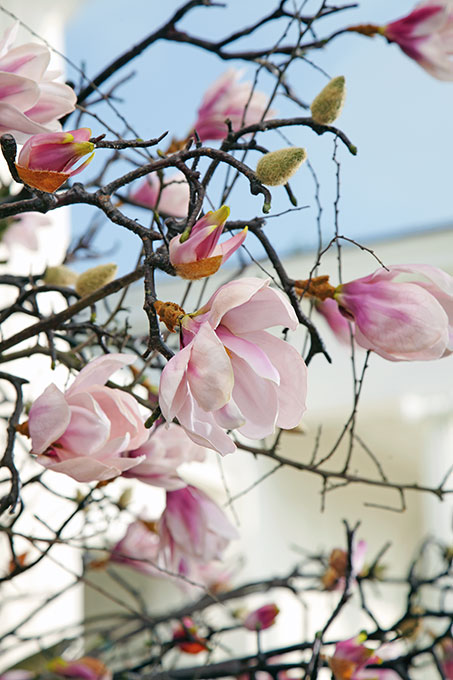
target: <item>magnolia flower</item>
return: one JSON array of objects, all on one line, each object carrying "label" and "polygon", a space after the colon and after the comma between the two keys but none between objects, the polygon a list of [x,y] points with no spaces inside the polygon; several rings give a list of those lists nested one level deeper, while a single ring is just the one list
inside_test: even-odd
[{"label": "magnolia flower", "polygon": [[144,458],[121,458],[123,452],[140,447],[147,440],[149,432],[144,426],[136,401],[133,396],[119,389],[114,389],[103,386],[107,379],[121,367],[133,363],[134,357],[124,354],[109,354],[97,358],[84,367],[70,387],[64,394],[53,384],[49,385],[43,393],[33,404],[29,413],[28,427],[32,442],[31,453],[37,455],[37,462],[49,469],[67,474],[80,482],[111,479],[141,462]]},{"label": "magnolia flower", "polygon": [[234,452],[237,448],[225,430],[236,429],[247,438],[260,439],[273,433],[275,427],[292,428],[298,424],[305,409],[306,383],[306,365],[294,347],[264,330],[272,326],[280,325],[294,330],[299,325],[294,311],[279,292],[269,287],[269,280],[246,278],[227,283],[217,290],[207,303],[193,315],[185,315],[180,319],[182,348],[166,365],[161,376],[159,402],[164,418],[170,423],[176,417],[193,441],[224,454]]},{"label": "magnolia flower", "polygon": [[173,632],[173,639],[177,644],[178,648],[182,651],[189,654],[197,654],[208,649],[205,639],[199,637],[197,633],[198,629],[191,618],[187,616],[182,618],[182,623],[175,628]]},{"label": "magnolia flower", "polygon": [[178,218],[182,218],[187,215],[190,195],[189,186],[183,173],[179,171],[166,178],[162,190],[160,183],[154,175],[148,175],[138,188],[129,195],[131,199],[153,210],[155,209],[164,214]]},{"label": "magnolia flower", "polygon": [[243,72],[232,68],[226,71],[223,75],[214,82],[205,94],[198,112],[198,117],[193,127],[202,141],[222,139],[227,135],[228,129],[225,123],[226,118],[230,120],[234,130],[238,130],[247,125],[257,123],[264,119],[269,119],[274,115],[274,111],[270,110],[266,111],[268,104],[268,97],[261,92],[255,91],[251,95],[253,87],[251,82],[238,83]]},{"label": "magnolia flower", "polygon": [[59,72],[48,70],[51,54],[46,46],[35,43],[29,43],[16,47],[12,47],[19,24],[17,23],[5,31],[0,42],[0,135],[11,133],[20,144],[33,135],[62,129],[58,119],[74,110],[76,102],[76,96],[72,88],[62,83],[54,82]]},{"label": "magnolia flower", "polygon": [[197,279],[212,275],[219,269],[240,246],[246,238],[247,232],[247,227],[221,244],[218,243],[230,211],[226,205],[216,211],[210,211],[194,224],[189,234],[185,232],[171,239],[169,246],[170,261],[179,276],[185,279]]},{"label": "magnolia flower", "polygon": [[366,647],[363,644],[366,638],[364,635],[360,635],[355,638],[350,639],[337,643],[334,655],[328,658],[328,663],[335,680],[357,680],[361,676],[357,673],[370,664],[376,664],[381,662],[380,658],[374,654],[374,650]]},{"label": "magnolia flower", "polygon": [[2,243],[6,245],[8,249],[14,248],[15,245],[20,245],[25,248],[32,251],[38,250],[39,244],[37,233],[42,227],[50,226],[50,219],[44,215],[37,213],[23,213],[20,215],[16,216],[10,220],[6,220],[5,230],[0,237]]},{"label": "magnolia flower", "polygon": [[380,32],[390,41],[397,43],[404,52],[437,79],[449,81],[453,80],[453,4],[451,0],[422,0],[410,14],[383,27]]},{"label": "magnolia flower", "polygon": [[[90,128],[81,128],[76,130],[35,135],[26,142],[20,152],[16,166],[20,179],[29,186],[48,192],[54,192],[70,177],[81,172],[94,157],[94,144],[90,142],[91,132]],[[88,159],[71,172],[71,168],[86,154],[91,154]]]},{"label": "magnolia flower", "polygon": [[[327,568],[322,577],[322,583],[326,590],[338,590],[344,588],[345,579],[348,567],[348,552],[339,548],[334,548],[329,557],[329,563]],[[366,541],[362,540],[352,546],[351,557],[351,566],[350,581],[354,581],[361,571],[364,565],[367,546]]]},{"label": "magnolia flower", "polygon": [[31,671],[23,669],[12,669],[0,674],[0,680],[31,680],[35,677],[35,673]]},{"label": "magnolia flower", "polygon": [[437,359],[450,353],[453,349],[453,278],[438,268],[427,265],[392,265],[387,269],[381,268],[372,275],[338,286],[334,293],[334,297],[346,318],[354,322],[354,338],[359,345],[374,352],[387,359],[397,361]]},{"label": "magnolia flower", "polygon": [[99,659],[87,656],[73,661],[66,661],[60,658],[52,660],[48,665],[49,669],[58,676],[66,678],[72,678],[75,680],[112,680],[112,674],[107,668]]},{"label": "magnolia flower", "polygon": [[126,472],[122,476],[139,479],[145,483],[171,490],[182,488],[187,485],[177,473],[177,468],[185,462],[196,461],[204,461],[206,450],[194,443],[187,435],[183,428],[171,422],[168,426],[153,427],[149,432],[149,439],[137,449],[123,454],[126,458],[134,459],[139,458],[143,461]]},{"label": "magnolia flower", "polygon": [[122,539],[111,549],[109,560],[115,563],[124,564],[144,573],[154,576],[163,576],[163,572],[156,567],[159,561],[160,547],[160,538],[156,531],[155,523],[144,520],[136,520],[128,525],[126,532]]},{"label": "magnolia flower", "polygon": [[231,524],[220,507],[203,492],[192,486],[188,486],[182,489],[167,492],[166,508],[159,522],[159,532],[161,539],[162,553],[165,564],[176,573],[186,576],[192,574],[192,567],[222,558],[223,553],[230,541],[238,537],[237,531]]},{"label": "magnolia flower", "polygon": [[263,606],[254,611],[250,612],[245,619],[242,625],[249,630],[256,631],[266,629],[272,626],[275,622],[276,617],[279,613],[279,608],[274,603]]}]

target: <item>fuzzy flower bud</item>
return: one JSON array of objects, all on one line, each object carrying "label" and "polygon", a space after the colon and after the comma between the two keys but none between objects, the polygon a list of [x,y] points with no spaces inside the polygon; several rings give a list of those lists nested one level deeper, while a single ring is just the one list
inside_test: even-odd
[{"label": "fuzzy flower bud", "polygon": [[256,175],[260,182],[266,185],[273,186],[285,185],[306,159],[307,155],[305,149],[296,147],[290,147],[268,153],[261,158],[256,167]]},{"label": "fuzzy flower bud", "polygon": [[344,76],[339,76],[332,79],[315,98],[311,105],[311,111],[313,120],[322,125],[331,125],[339,116],[342,110],[344,104],[346,93],[345,79]]},{"label": "fuzzy flower bud", "polygon": [[77,279],[75,285],[76,292],[82,297],[85,297],[109,283],[114,279],[117,271],[117,265],[114,263],[109,263],[91,268],[82,273]]},{"label": "fuzzy flower bud", "polygon": [[47,267],[43,277],[44,282],[49,285],[65,286],[69,286],[73,285],[76,281],[78,277],[77,273],[76,273],[69,268],[63,265],[58,266],[53,266]]}]

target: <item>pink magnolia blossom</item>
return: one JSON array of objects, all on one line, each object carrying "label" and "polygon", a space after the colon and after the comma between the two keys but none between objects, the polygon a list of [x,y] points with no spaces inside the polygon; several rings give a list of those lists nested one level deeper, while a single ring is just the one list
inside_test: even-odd
[{"label": "pink magnolia blossom", "polygon": [[237,532],[219,506],[202,491],[192,486],[188,486],[182,489],[167,492],[166,508],[159,522],[159,530],[165,565],[176,573],[185,576],[191,575],[193,566],[208,563],[213,560],[222,558],[223,553],[230,541],[238,537]]},{"label": "pink magnolia blossom", "polygon": [[228,129],[225,123],[226,118],[230,120],[235,131],[246,125],[257,123],[264,119],[269,119],[274,115],[274,111],[270,110],[266,111],[268,104],[268,96],[256,90],[252,95],[252,82],[238,82],[242,75],[242,71],[230,68],[212,84],[205,94],[198,112],[198,117],[193,127],[202,141],[223,139],[227,135]]},{"label": "pink magnolia blossom", "polygon": [[449,81],[453,80],[453,4],[451,0],[422,0],[413,10],[410,14],[383,27],[381,32],[391,41],[397,43],[404,52],[437,79]]},{"label": "pink magnolia blossom", "polygon": [[158,568],[161,543],[154,524],[155,523],[140,519],[129,524],[125,534],[122,538],[111,550],[109,560],[115,563],[124,564],[144,573],[154,576],[164,576],[163,572]]},{"label": "pink magnolia blossom", "polygon": [[363,643],[366,638],[363,634],[336,644],[334,656],[328,658],[328,663],[335,680],[358,680],[360,677],[359,672],[368,665],[380,663],[381,659],[374,654],[374,650],[366,647]]},{"label": "pink magnolia blossom", "polygon": [[73,661],[66,661],[60,658],[54,660],[48,664],[50,670],[58,676],[66,678],[71,678],[75,680],[112,680],[112,674],[107,668],[99,659],[87,656]]},{"label": "pink magnolia blossom", "polygon": [[177,473],[178,467],[186,462],[204,460],[206,451],[191,440],[181,426],[171,423],[166,426],[153,427],[150,431],[148,440],[137,449],[123,454],[126,458],[139,458],[143,461],[125,472],[123,476],[138,479],[145,483],[171,490],[183,488],[186,484]]},{"label": "pink magnolia blossom", "polygon": [[32,454],[37,455],[37,462],[49,469],[67,474],[80,482],[111,479],[141,462],[142,458],[122,458],[121,453],[139,447],[148,439],[149,432],[144,426],[136,401],[133,396],[121,390],[103,386],[109,376],[122,367],[133,363],[134,359],[130,354],[109,354],[97,358],[84,367],[70,387],[64,394],[53,384],[49,385],[43,393],[32,405],[29,415],[28,427],[32,442]]},{"label": "pink magnolia blossom", "polygon": [[354,336],[357,343],[366,349],[372,350],[384,358],[395,361],[430,360],[441,358],[453,350],[453,278],[438,268],[427,265],[393,265],[386,269],[379,269],[372,275],[338,286],[334,296],[343,314],[355,324]]},{"label": "pink magnolia blossom", "polygon": [[44,215],[37,213],[22,213],[21,215],[15,216],[7,226],[1,238],[1,242],[6,245],[8,249],[14,248],[15,245],[20,245],[26,249],[34,251],[38,250],[39,244],[37,233],[42,227],[50,226],[50,219]]},{"label": "pink magnolia blossom", "polygon": [[62,129],[57,119],[74,110],[76,102],[76,96],[73,89],[63,83],[54,82],[59,72],[48,70],[51,54],[46,46],[36,43],[28,43],[17,47],[13,46],[18,27],[18,23],[5,31],[0,42],[0,135],[11,133],[18,143],[23,143],[32,135],[54,131]]},{"label": "pink magnolia blossom", "polygon": [[226,205],[216,211],[211,211],[195,223],[188,236],[185,232],[180,236],[176,236],[170,240],[169,253],[171,263],[180,277],[187,279],[197,279],[212,275],[219,269],[240,246],[246,238],[247,232],[247,227],[221,244],[218,243],[230,211]]},{"label": "pink magnolia blossom", "polygon": [[279,292],[269,287],[269,280],[246,278],[227,283],[215,292],[206,305],[193,315],[185,315],[181,320],[181,349],[166,365],[161,377],[159,401],[164,418],[170,422],[176,417],[193,441],[224,454],[234,452],[237,448],[225,430],[236,429],[247,438],[260,439],[273,433],[276,426],[288,429],[298,424],[305,409],[306,383],[306,365],[294,347],[264,330],[272,326],[280,325],[294,330],[298,324],[296,316],[289,304]]},{"label": "pink magnolia blossom", "polygon": [[245,619],[242,625],[249,630],[256,631],[266,629],[273,625],[280,610],[274,603],[263,606],[254,611],[250,612]]},{"label": "pink magnolia blossom", "polygon": [[190,195],[189,186],[182,172],[177,172],[165,179],[163,188],[160,191],[160,183],[154,175],[148,175],[138,188],[130,194],[130,198],[146,207],[177,218],[182,218],[187,215]]},{"label": "pink magnolia blossom", "polygon": [[[21,180],[30,186],[37,188],[43,191],[52,192],[59,188],[68,178],[81,172],[94,157],[94,144],[90,142],[91,132],[90,128],[81,128],[76,130],[35,135],[26,142],[20,152],[16,166],[17,171]],[[90,157],[75,169],[71,170],[76,163],[88,153]]]},{"label": "pink magnolia blossom", "polygon": [[23,669],[12,669],[0,674],[0,680],[32,680],[32,678],[35,678],[35,674],[31,671]]}]

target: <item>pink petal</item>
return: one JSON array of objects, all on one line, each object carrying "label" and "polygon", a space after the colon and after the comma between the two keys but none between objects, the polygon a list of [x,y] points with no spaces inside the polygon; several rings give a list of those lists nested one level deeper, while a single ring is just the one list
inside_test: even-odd
[{"label": "pink petal", "polygon": [[39,454],[43,452],[64,433],[70,421],[71,416],[70,411],[63,394],[53,383],[47,387],[43,393],[33,404],[29,413],[29,429],[32,442],[32,452]]},{"label": "pink petal", "polygon": [[159,404],[166,422],[171,422],[181,409],[185,401],[189,396],[186,373],[192,350],[192,345],[190,344],[175,354],[166,365],[162,371],[159,388]]},{"label": "pink petal", "polygon": [[131,462],[126,459],[117,459],[114,465],[106,464],[93,458],[85,457],[80,457],[74,458],[61,462],[53,463],[51,458],[44,456],[39,456],[36,461],[48,469],[57,472],[66,474],[79,482],[104,481],[120,475],[122,470],[120,466],[123,465],[123,460],[126,465]]},{"label": "pink petal", "polygon": [[76,102],[76,96],[73,89],[63,83],[48,82],[40,84],[40,95],[38,100],[32,108],[26,111],[26,115],[38,123],[46,124],[46,129],[60,129],[60,124],[56,121],[56,126],[52,125],[52,120],[60,118],[74,110]]},{"label": "pink petal", "polygon": [[266,353],[280,375],[280,384],[277,389],[278,405],[278,414],[276,426],[286,429],[290,429],[298,425],[306,408],[307,382],[307,368],[303,359],[297,350],[290,344],[264,331],[253,332],[244,336],[257,345]]},{"label": "pink petal", "polygon": [[187,373],[190,389],[195,399],[204,411],[214,411],[225,405],[231,397],[234,379],[230,360],[221,341],[208,323],[203,323],[192,342],[192,351]]},{"label": "pink petal", "polygon": [[247,235],[248,228],[246,226],[242,231],[238,233],[226,241],[220,244],[220,249],[223,257],[222,264],[224,264],[235,251],[241,246],[245,239]]},{"label": "pink petal", "polygon": [[[228,327],[231,332],[238,335],[279,325],[295,330],[298,325],[297,317],[289,303],[279,291],[269,288],[267,281],[265,286],[257,290],[250,299],[230,310],[223,311],[222,325]],[[218,306],[222,303],[220,299]]]},{"label": "pink petal", "polygon": [[58,443],[65,449],[71,451],[71,455],[89,455],[94,454],[105,444],[109,437],[110,433],[110,423],[106,416],[99,410],[93,411],[83,407],[77,406],[71,406],[71,419],[62,436],[58,439]]},{"label": "pink petal", "polygon": [[185,400],[178,414],[178,419],[180,423],[184,428],[188,436],[198,445],[213,449],[224,455],[235,452],[236,447],[233,441],[226,433],[223,428],[218,425],[216,421],[215,414],[205,412],[197,405],[194,399],[191,397]]},{"label": "pink petal", "polygon": [[260,377],[273,381],[278,385],[280,382],[280,376],[267,354],[259,346],[249,339],[231,334],[224,326],[219,326],[216,331],[219,338],[227,349],[246,361],[250,368]]},{"label": "pink petal", "polygon": [[255,439],[261,439],[273,433],[278,413],[278,404],[276,384],[260,377],[250,368],[247,362],[232,353],[231,360],[235,376],[235,381],[233,391],[233,400],[247,421],[238,431],[245,436]]},{"label": "pink petal", "polygon": [[7,54],[0,59],[0,71],[3,71],[16,74],[23,77],[39,82],[42,78],[50,61],[50,55],[49,51],[44,45],[40,45],[36,43],[28,43],[9,50]]},{"label": "pink petal", "polygon": [[39,97],[39,86],[32,80],[8,73],[2,73],[0,70],[0,100],[18,108],[23,111],[35,104]]},{"label": "pink petal", "polygon": [[76,393],[85,391],[93,385],[104,385],[111,375],[124,366],[134,363],[135,357],[131,355],[119,353],[113,353],[101,356],[88,363],[80,372],[70,387],[66,392],[66,396],[68,397]]},{"label": "pink petal", "polygon": [[35,122],[21,112],[20,110],[6,102],[0,102],[0,134],[12,133],[18,143],[22,143],[31,135],[42,133],[46,133],[46,127]]}]

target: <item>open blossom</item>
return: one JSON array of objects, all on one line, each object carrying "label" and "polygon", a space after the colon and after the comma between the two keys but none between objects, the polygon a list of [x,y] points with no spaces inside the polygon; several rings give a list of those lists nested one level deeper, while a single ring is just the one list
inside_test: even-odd
[{"label": "open blossom", "polygon": [[159,530],[164,561],[167,567],[176,573],[186,576],[191,575],[193,567],[221,558],[230,541],[238,537],[237,532],[219,506],[202,491],[192,486],[188,486],[182,489],[167,492],[166,508],[159,522]]},{"label": "open blossom", "polygon": [[[373,649],[366,647],[363,643],[367,636],[359,635],[359,636],[337,643],[333,657],[328,657],[328,663],[335,680],[358,680],[360,676],[359,672],[368,665],[380,663],[381,659],[375,654]],[[375,674],[374,678],[378,678],[377,674]]]},{"label": "open blossom", "polygon": [[32,454],[37,455],[37,462],[49,469],[67,474],[80,482],[111,479],[141,462],[142,458],[122,458],[121,453],[139,447],[148,439],[149,432],[144,426],[136,401],[133,396],[121,390],[103,386],[111,374],[124,366],[133,363],[134,356],[115,353],[98,357],[81,370],[76,379],[65,393],[53,384],[49,385],[43,393],[33,404],[29,413],[28,427],[32,442]]},{"label": "open blossom", "polygon": [[247,232],[247,227],[221,244],[218,243],[230,211],[226,205],[216,211],[210,211],[195,223],[188,236],[184,233],[171,239],[169,246],[169,252],[170,260],[178,275],[185,279],[197,279],[212,275],[219,269],[240,246],[246,238]]},{"label": "open blossom", "polygon": [[154,576],[160,576],[165,575],[155,566],[159,563],[160,545],[160,538],[156,531],[155,523],[140,519],[129,524],[125,534],[115,545],[111,550],[109,560],[119,564],[124,564],[144,573]]},{"label": "open blossom", "polygon": [[178,218],[182,218],[187,215],[190,195],[189,186],[183,173],[178,171],[170,176],[165,178],[162,190],[159,180],[152,174],[147,176],[137,189],[130,194],[130,198],[139,203],[151,209],[155,209],[164,214]]},{"label": "open blossom", "polygon": [[306,383],[306,365],[294,347],[264,330],[272,326],[280,325],[294,330],[298,324],[296,316],[289,304],[279,292],[269,287],[269,280],[246,278],[227,283],[217,290],[203,308],[191,315],[181,317],[181,349],[166,365],[161,377],[159,403],[165,419],[170,422],[176,417],[193,441],[216,450],[223,454],[234,452],[237,448],[225,430],[236,429],[247,438],[260,439],[273,433],[276,426],[288,429],[298,424],[305,409]]},{"label": "open blossom", "polygon": [[271,118],[274,114],[273,110],[266,111],[268,104],[268,96],[256,90],[252,95],[252,82],[238,82],[242,75],[242,71],[230,68],[212,84],[205,94],[198,112],[198,117],[193,127],[202,141],[223,139],[227,135],[228,129],[224,120],[229,119],[235,132],[246,125],[257,123],[263,119]]},{"label": "open blossom", "polygon": [[47,216],[37,213],[23,213],[14,217],[10,221],[7,217],[5,230],[0,236],[1,243],[5,244],[10,249],[16,245],[20,245],[29,250],[34,251],[38,250],[39,244],[37,233],[41,228],[50,225],[50,221]]},{"label": "open blossom", "polygon": [[279,608],[274,603],[263,606],[254,611],[250,612],[245,619],[243,623],[244,627],[249,630],[256,631],[266,629],[272,626],[275,622],[276,618],[279,613]]},{"label": "open blossom", "polygon": [[6,30],[0,42],[0,135],[11,133],[18,143],[22,143],[32,135],[53,131],[62,129],[57,119],[74,110],[76,102],[76,96],[73,89],[63,83],[54,82],[59,72],[49,70],[50,52],[46,46],[36,43],[29,43],[13,48],[18,26],[18,23]]},{"label": "open blossom", "polygon": [[102,662],[96,658],[87,656],[73,661],[66,661],[61,658],[55,659],[48,665],[50,670],[59,677],[70,678],[74,680],[112,680],[112,674]]},{"label": "open blossom", "polygon": [[136,450],[125,452],[124,456],[131,459],[140,458],[142,462],[125,472],[123,476],[138,479],[145,483],[171,490],[183,487],[187,485],[178,474],[178,467],[186,462],[195,461],[204,461],[206,451],[191,440],[181,426],[171,423],[166,426],[153,427],[149,432],[149,438]]},{"label": "open blossom", "polygon": [[[90,128],[80,128],[80,129],[64,132],[47,133],[35,135],[26,142],[20,152],[16,166],[17,171],[21,180],[30,186],[48,192],[56,191],[68,178],[81,172],[94,157],[94,144],[90,142],[91,132]],[[89,153],[90,157],[75,169],[71,170],[76,163]]]},{"label": "open blossom", "polygon": [[384,358],[395,361],[426,360],[437,359],[453,351],[453,278],[438,268],[427,265],[392,265],[387,269],[381,268],[373,274],[342,285],[337,287],[334,297],[340,307],[340,311],[350,320],[354,322],[354,336],[357,343],[366,349],[372,350]]},{"label": "open blossom", "polygon": [[391,41],[397,43],[404,52],[437,79],[449,81],[453,80],[453,4],[451,0],[423,0],[406,16],[390,23],[382,28],[382,33]]}]

